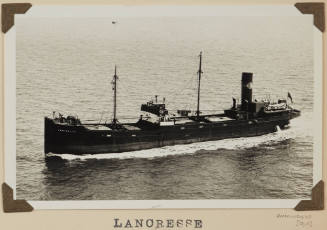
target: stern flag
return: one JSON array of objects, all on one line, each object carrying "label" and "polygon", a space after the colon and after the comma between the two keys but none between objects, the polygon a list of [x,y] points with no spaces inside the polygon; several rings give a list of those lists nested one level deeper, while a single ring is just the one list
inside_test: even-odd
[{"label": "stern flag", "polygon": [[291,95],[290,92],[288,92],[288,96],[287,96],[291,101],[292,104],[293,102],[293,100]]}]

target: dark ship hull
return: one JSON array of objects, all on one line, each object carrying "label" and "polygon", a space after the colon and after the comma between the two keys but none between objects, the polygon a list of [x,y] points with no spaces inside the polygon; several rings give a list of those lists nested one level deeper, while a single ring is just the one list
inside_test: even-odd
[{"label": "dark ship hull", "polygon": [[[50,152],[61,154],[67,153],[76,154],[115,153],[147,149],[165,146],[217,140],[229,138],[248,137],[257,136],[275,132],[279,129],[283,129],[287,128],[290,120],[300,115],[300,111],[292,108],[287,102],[287,100],[279,100],[275,103],[265,100],[260,101],[252,100],[252,73],[243,73],[241,87],[241,103],[236,105],[236,99],[233,98],[233,106],[225,111],[221,114],[200,115],[200,88],[202,55],[200,55],[197,110],[195,115],[190,116],[188,110],[182,110],[178,111],[179,115],[171,114],[166,109],[164,103],[159,103],[151,101],[141,106],[141,110],[147,113],[145,117],[141,116],[137,123],[119,123],[116,117],[116,81],[118,78],[116,74],[116,68],[113,82],[114,96],[114,117],[111,123],[108,124],[104,123],[82,124],[78,118],[72,116],[64,117],[60,114],[56,118],[54,113],[53,118],[45,118],[45,137],[44,148],[46,154]],[[292,102],[292,97],[289,93],[288,95]]]},{"label": "dark ship hull", "polygon": [[289,124],[289,120],[299,115],[299,111],[289,111],[282,115],[264,118],[244,120],[231,120],[207,123],[197,122],[196,121],[184,124],[176,124],[172,126],[149,127],[141,122],[132,124],[121,124],[121,129],[117,130],[93,130],[100,127],[107,127],[103,124],[90,125],[87,127],[94,126],[93,129],[89,129],[82,125],[63,125],[56,123],[53,119],[45,118],[45,153],[51,152],[56,153],[87,154],[106,153],[114,153],[139,150],[147,149],[165,146],[217,140],[229,138],[247,137],[263,135],[277,131],[278,127],[282,129],[286,128]]}]

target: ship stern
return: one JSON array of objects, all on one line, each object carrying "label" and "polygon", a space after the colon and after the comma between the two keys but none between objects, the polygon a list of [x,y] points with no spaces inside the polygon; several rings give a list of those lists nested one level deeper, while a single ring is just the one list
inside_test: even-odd
[{"label": "ship stern", "polygon": [[290,114],[290,119],[293,119],[299,117],[301,115],[301,111],[296,109],[293,109]]}]

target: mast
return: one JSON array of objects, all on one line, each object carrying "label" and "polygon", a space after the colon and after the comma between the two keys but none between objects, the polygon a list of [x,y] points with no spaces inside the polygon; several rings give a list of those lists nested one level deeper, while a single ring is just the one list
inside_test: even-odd
[{"label": "mast", "polygon": [[199,121],[200,111],[200,90],[201,76],[202,72],[203,74],[202,69],[202,51],[201,51],[199,56],[200,60],[199,64],[198,77],[198,91],[197,106],[197,110],[196,112],[197,118]]},{"label": "mast", "polygon": [[115,73],[113,77],[113,81],[112,81],[114,93],[114,117],[112,123],[115,125],[117,123],[116,114],[116,106],[117,108],[116,104],[117,88],[117,81],[118,77],[116,73],[116,64],[115,67]]}]

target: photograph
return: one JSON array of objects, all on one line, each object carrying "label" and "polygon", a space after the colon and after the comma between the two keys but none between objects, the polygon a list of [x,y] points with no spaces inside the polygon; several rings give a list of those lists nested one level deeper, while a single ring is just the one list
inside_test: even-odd
[{"label": "photograph", "polygon": [[106,17],[102,15],[90,17],[72,17],[68,14],[56,17],[22,15],[15,18],[16,78],[16,153],[16,198],[30,201],[101,200],[187,200],[191,202],[197,200],[310,199],[313,185],[315,144],[317,122],[321,124],[315,117],[315,107],[321,107],[321,94],[316,92],[316,82],[322,81],[315,76],[314,29],[312,15],[262,15],[258,16],[213,14],[212,7],[138,7],[113,7]]}]

